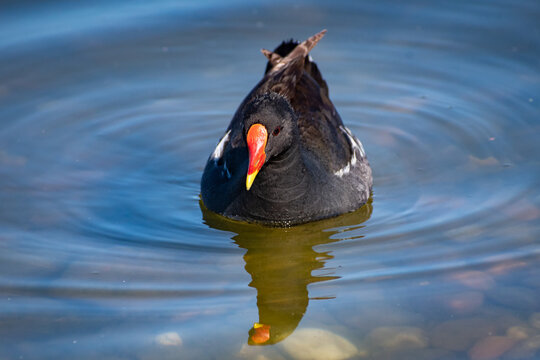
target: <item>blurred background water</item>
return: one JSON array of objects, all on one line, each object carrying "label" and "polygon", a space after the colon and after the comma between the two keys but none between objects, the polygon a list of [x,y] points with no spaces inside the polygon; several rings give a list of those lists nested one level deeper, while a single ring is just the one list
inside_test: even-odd
[{"label": "blurred background water", "polygon": [[[3,2],[0,6],[0,359],[253,359],[540,359],[540,110],[540,2],[532,0],[454,1],[376,1],[324,1],[200,2],[175,1]],[[266,62],[259,48],[273,48],[290,37],[302,40],[324,28],[329,32],[311,53],[330,87],[330,95],[347,126],[363,141],[374,172],[373,201],[353,214],[288,229],[272,229],[231,222],[200,209],[199,183],[204,165],[242,99],[262,76]],[[255,322],[265,326],[266,332],[253,328]]]}]

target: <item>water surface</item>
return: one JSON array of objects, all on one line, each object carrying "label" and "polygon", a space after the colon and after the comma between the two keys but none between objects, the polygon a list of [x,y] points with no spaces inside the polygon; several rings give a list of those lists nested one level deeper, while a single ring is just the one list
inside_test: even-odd
[{"label": "water surface", "polygon": [[[540,140],[540,4],[535,1],[384,1],[372,2],[263,2],[256,5],[207,1],[197,5],[180,2],[10,2],[1,6],[0,25],[0,359],[145,359],[238,358],[303,359],[313,347],[321,358],[412,359],[531,359],[540,358]],[[359,211],[333,219],[286,229],[271,229],[228,221],[204,210],[198,196],[203,166],[242,99],[261,77],[266,64],[259,48],[272,48],[288,37],[304,39],[324,28],[329,32],[311,53],[330,87],[331,97],[347,126],[362,140],[374,171],[373,200]],[[257,346],[254,322],[271,326],[266,346]],[[337,344],[341,350],[330,354],[320,348]]]}]

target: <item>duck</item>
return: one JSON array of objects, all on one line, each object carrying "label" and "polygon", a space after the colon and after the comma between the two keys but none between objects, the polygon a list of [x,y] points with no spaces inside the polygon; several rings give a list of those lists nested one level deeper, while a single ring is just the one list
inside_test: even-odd
[{"label": "duck", "polygon": [[264,76],[241,102],[219,142],[207,160],[201,180],[201,199],[206,209],[233,220],[277,227],[286,227],[321,220],[357,210],[370,199],[373,184],[372,171],[362,143],[344,123],[330,99],[327,84],[309,53],[328,31],[324,30],[301,42],[290,40],[284,41],[272,51],[261,49],[267,60]]}]

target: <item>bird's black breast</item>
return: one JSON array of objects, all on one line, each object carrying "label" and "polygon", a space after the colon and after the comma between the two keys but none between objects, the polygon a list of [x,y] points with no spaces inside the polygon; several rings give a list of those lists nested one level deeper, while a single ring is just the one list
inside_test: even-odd
[{"label": "bird's black breast", "polygon": [[203,202],[207,208],[218,213],[223,213],[228,206],[232,203],[241,191],[245,189],[245,175],[247,171],[248,163],[248,155],[246,147],[236,146],[238,147],[231,146],[230,140],[224,148],[222,155],[218,158],[214,158],[212,153],[207,162],[203,174],[201,182],[201,194]]}]

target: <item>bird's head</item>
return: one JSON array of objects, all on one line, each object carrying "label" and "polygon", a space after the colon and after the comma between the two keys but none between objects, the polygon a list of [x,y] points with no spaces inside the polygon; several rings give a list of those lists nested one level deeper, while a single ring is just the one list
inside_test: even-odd
[{"label": "bird's head", "polygon": [[297,122],[295,113],[287,99],[284,97],[275,93],[268,93],[257,97],[246,105],[243,112],[244,120],[244,131],[245,139],[249,154],[249,164],[246,179],[246,190],[250,189],[258,173],[264,165],[287,151],[292,145],[295,138],[298,134]]}]

